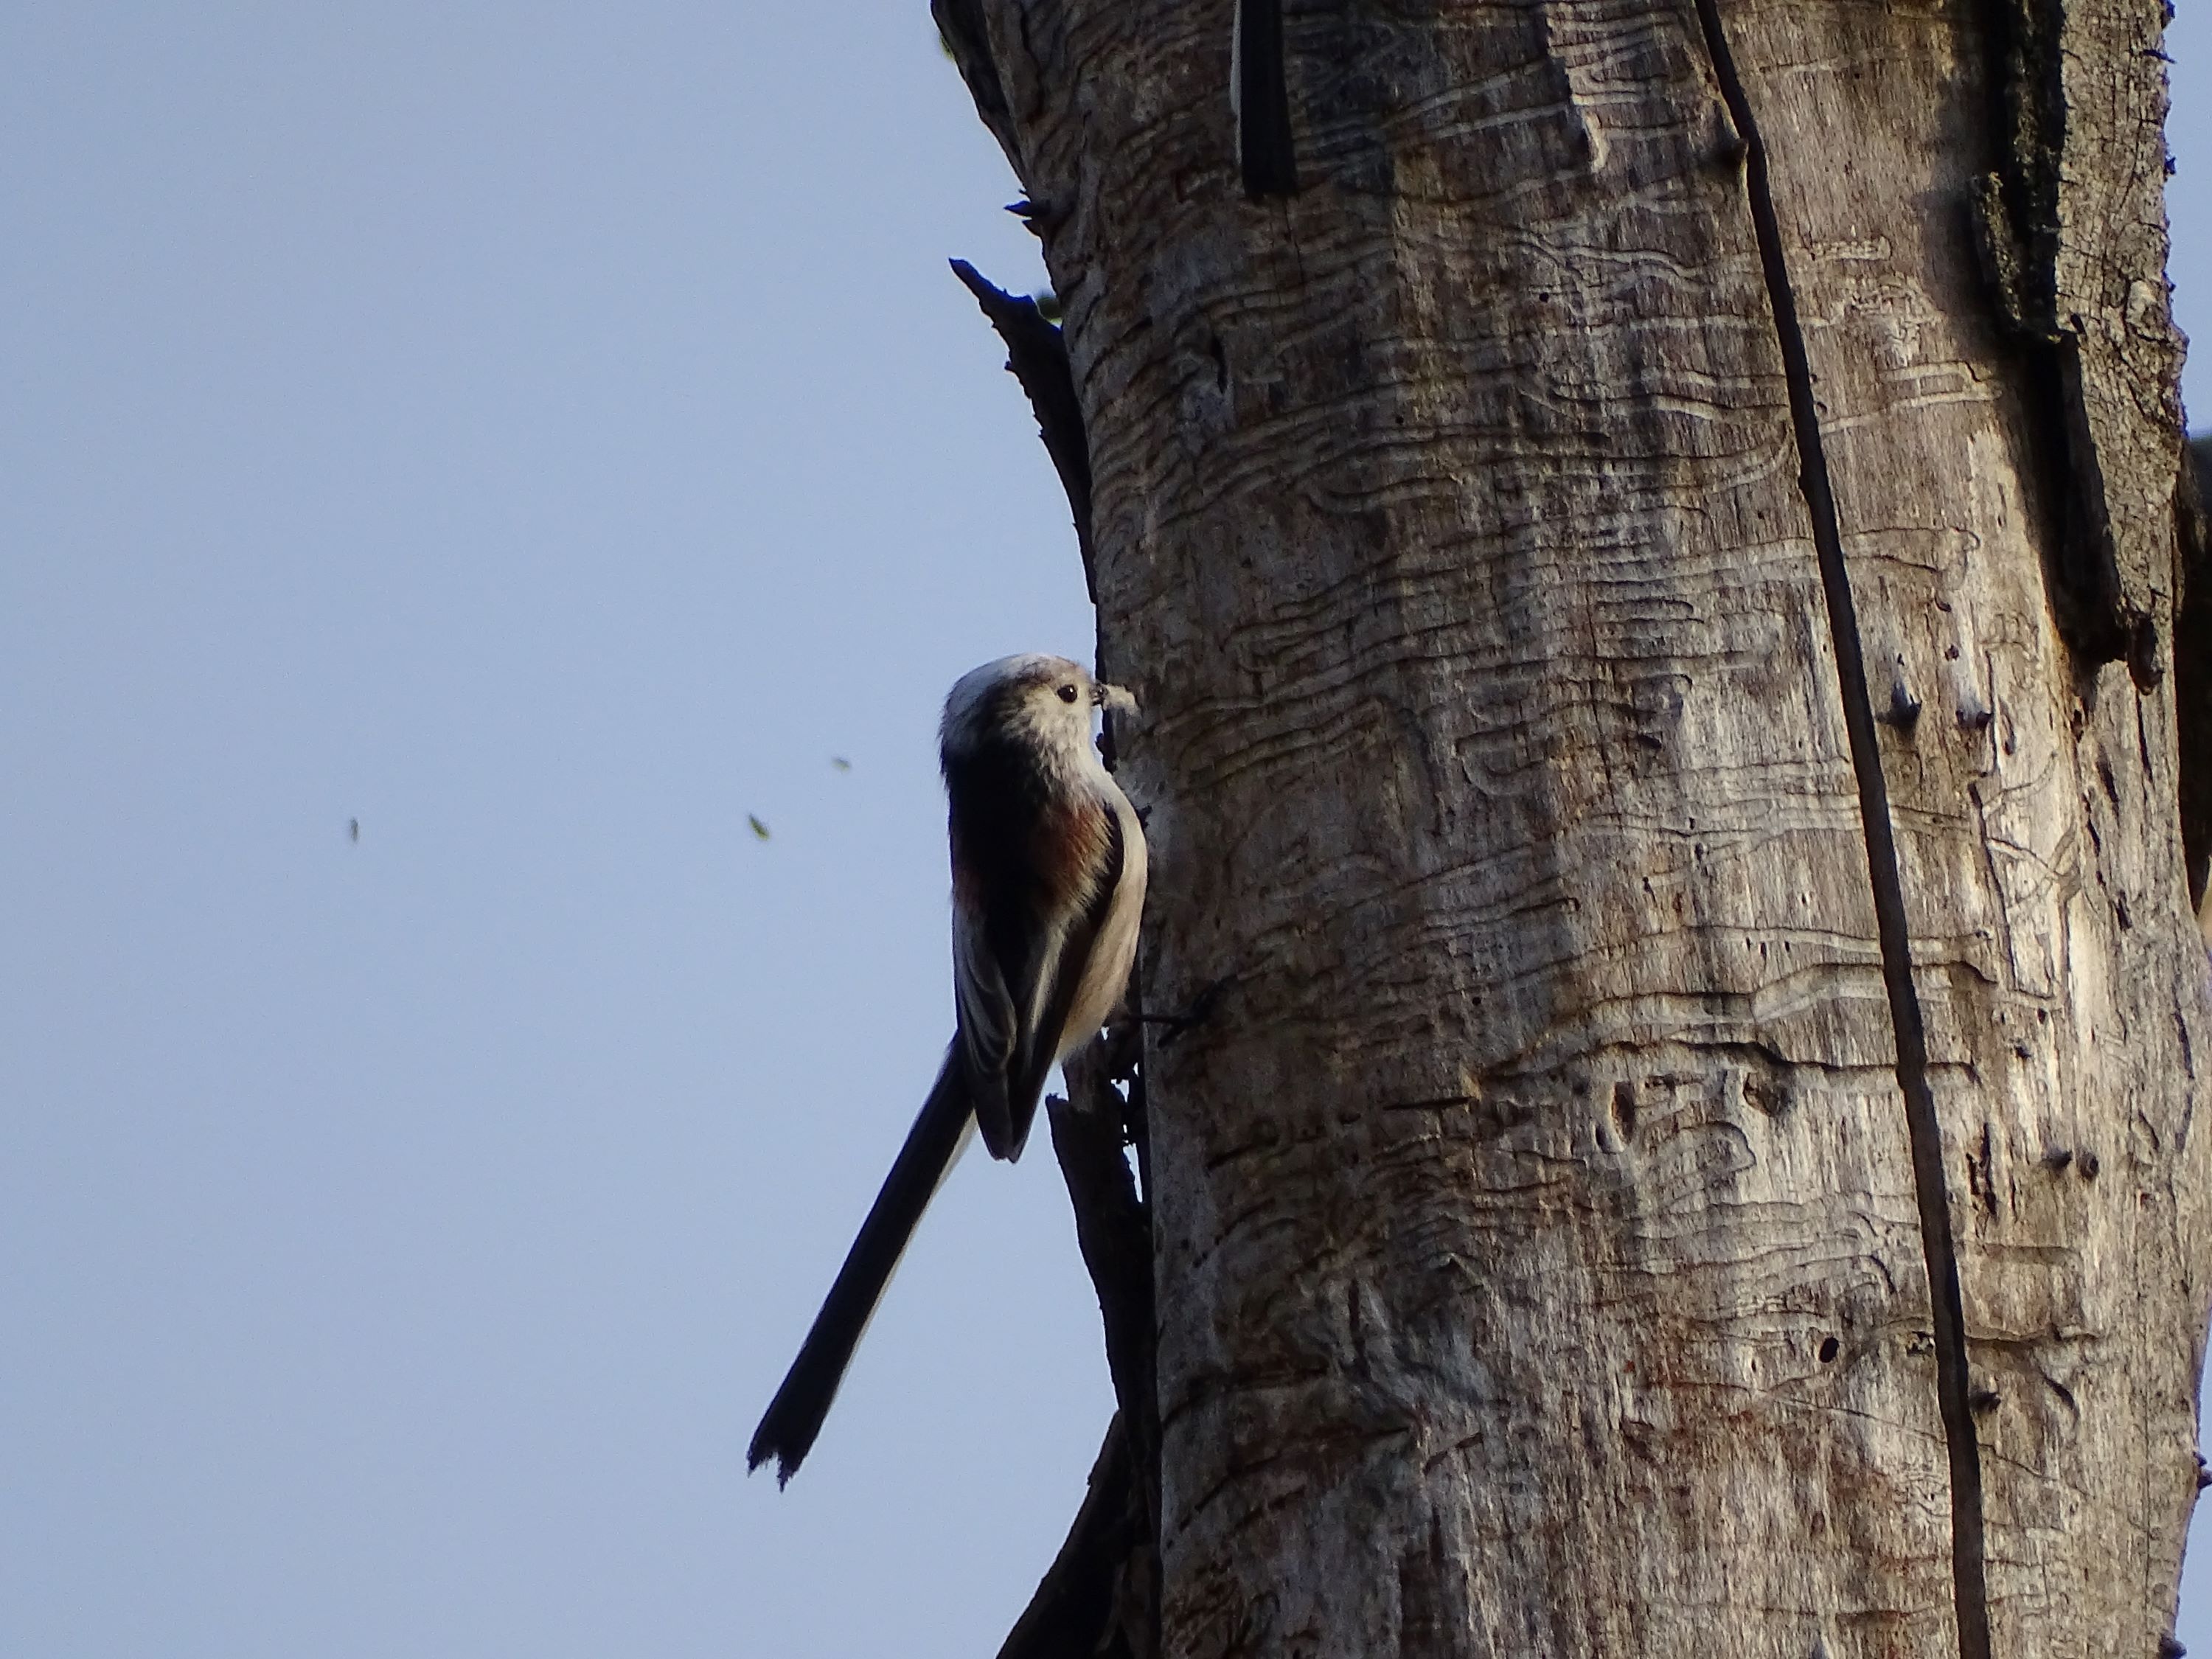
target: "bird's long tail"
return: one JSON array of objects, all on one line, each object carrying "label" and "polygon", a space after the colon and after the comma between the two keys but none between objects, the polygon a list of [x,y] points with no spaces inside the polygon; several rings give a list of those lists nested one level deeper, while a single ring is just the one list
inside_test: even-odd
[{"label": "bird's long tail", "polygon": [[956,1048],[951,1050],[792,1365],[750,1439],[747,1457],[749,1471],[775,1457],[779,1486],[787,1482],[811,1448],[859,1341],[921,1218],[961,1148],[973,1119]]}]

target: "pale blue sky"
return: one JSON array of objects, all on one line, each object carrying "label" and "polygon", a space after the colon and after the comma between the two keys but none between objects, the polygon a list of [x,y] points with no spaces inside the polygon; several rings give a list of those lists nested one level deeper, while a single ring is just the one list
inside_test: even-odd
[{"label": "pale blue sky", "polygon": [[[1049,1158],[962,1166],[924,1231],[812,1460],[787,1493],[743,1474],[742,1446],[927,1081],[948,1023],[942,833],[931,732],[942,689],[973,663],[1017,647],[1087,653],[1089,619],[1060,493],[993,340],[942,262],[959,253],[1015,287],[1041,281],[1032,241],[1000,209],[1014,187],[914,0],[837,9],[28,5],[0,12],[0,1650],[13,1659],[972,1655],[993,1652],[1060,1539],[1110,1407],[1092,1307]],[[2210,337],[2212,28],[2178,22],[2174,268],[2185,319]]]}]

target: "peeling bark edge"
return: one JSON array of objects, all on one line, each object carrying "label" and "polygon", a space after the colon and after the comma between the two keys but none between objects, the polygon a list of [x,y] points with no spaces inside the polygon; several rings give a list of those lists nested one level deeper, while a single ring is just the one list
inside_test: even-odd
[{"label": "peeling bark edge", "polygon": [[998,1659],[1067,1659],[1067,1656],[1100,1656],[1102,1659],[1152,1659],[1157,1649],[1135,1646],[1126,1626],[1115,1630],[1115,1613],[1126,1598],[1140,1519],[1136,1509],[1132,1452],[1121,1417],[1112,1418],[1088,1480],[1085,1497],[1066,1540],[1033,1597],[999,1650]]},{"label": "peeling bark edge", "polygon": [[1810,520],[1837,664],[1848,744],[1857,790],[1885,984],[1893,1021],[1931,1306],[1939,1409],[1944,1430],[1951,1487],[1953,1591],[1960,1659],[1990,1659],[1982,1487],[1978,1443],[1970,1409],[1961,1290],[1945,1181],[1941,1126],[1929,1085],[1924,1025],[1913,979],[1899,860],[1838,514],[1827,470],[1809,360],[1790,283],[1763,140],[1730,51],[1716,0],[1694,0],[1718,88],[1744,146],[1748,202],[1785,373],[1803,497]]},{"label": "peeling bark edge", "polygon": [[[1160,1645],[1160,1466],[1152,1245],[1149,1207],[1136,1189],[1123,1149],[1138,1133],[1131,1119],[1136,1107],[1115,1091],[1113,1053],[1119,1036],[1141,1038],[1141,1027],[1133,1025],[1091,1044],[1063,1064],[1072,1098],[1047,1103],[1052,1139],[1074,1212],[1079,1249],[1098,1295],[1109,1372],[1118,1405],[1114,1423],[1127,1444],[1119,1502],[1125,1522],[1117,1532],[1098,1538],[1097,1550],[1109,1551],[1116,1589],[1089,1644],[1046,1651],[1103,1652],[1140,1659],[1156,1659]],[[1081,1571],[1097,1572],[1108,1565],[1095,1559]],[[1037,1595],[1043,1598],[1054,1583],[1050,1573]]]},{"label": "peeling bark edge", "polygon": [[1138,1095],[1126,1103],[1113,1086],[1117,1037],[1141,1038],[1140,1026],[1097,1040],[1063,1063],[1073,1101],[1048,1097],[1047,1107],[1054,1150],[1069,1193],[1081,1254],[1099,1298],[1108,1362],[1118,1405],[1068,1536],[1000,1651],[998,1659],[1158,1659],[1161,1644],[1160,1474],[1152,1246],[1149,1208],[1136,1189],[1122,1148],[1139,1137]]},{"label": "peeling bark edge", "polygon": [[1048,1109],[1054,1148],[1074,1204],[1079,1249],[1099,1297],[1110,1378],[1139,1464],[1139,1475],[1157,1469],[1159,1435],[1156,1376],[1153,1266],[1149,1207],[1137,1191],[1122,1150],[1131,1138],[1121,1097],[1112,1085],[1109,1038],[1071,1056],[1064,1065],[1073,1100],[1049,1099]]},{"label": "peeling bark edge", "polygon": [[951,270],[973,296],[1009,351],[1007,370],[1014,375],[1031,404],[1044,443],[1069,500],[1089,598],[1095,608],[1097,594],[1091,526],[1092,482],[1084,422],[1061,330],[1043,317],[1034,300],[1016,296],[994,286],[964,259],[950,260]]},{"label": "peeling bark edge", "polygon": [[2060,167],[2069,125],[2059,57],[2064,23],[2053,0],[1984,0],[1981,9],[1990,48],[1989,75],[1999,151],[1997,169],[1982,179],[1972,206],[1978,249],[2005,326],[2016,337],[2025,361],[2023,389],[2039,475],[2054,481],[2051,549],[2046,558],[2054,615],[2068,647],[2089,669],[2130,656],[2140,620],[2128,615],[2101,465],[2086,407],[2080,339],[2060,325],[2057,266],[2061,236]]},{"label": "peeling bark edge", "polygon": [[1063,1063],[1073,1100],[1048,1097],[1052,1145],[1070,1196],[1080,1251],[1098,1296],[1109,1367],[1118,1404],[1080,1508],[1065,1542],[1001,1649],[998,1659],[1061,1659],[1078,1654],[1101,1659],[1158,1659],[1161,1644],[1160,1476],[1152,1244],[1149,1208],[1133,1182],[1123,1146],[1139,1138],[1137,1095],[1126,1103],[1114,1086],[1117,1040],[1141,1040],[1141,1026],[1133,1025],[1092,1043]]}]

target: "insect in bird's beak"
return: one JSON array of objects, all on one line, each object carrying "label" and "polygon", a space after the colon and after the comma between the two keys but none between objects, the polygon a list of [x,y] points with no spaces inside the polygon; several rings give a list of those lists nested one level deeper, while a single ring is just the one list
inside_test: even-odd
[{"label": "insect in bird's beak", "polygon": [[1138,706],[1133,695],[1122,687],[1103,683],[1094,683],[1092,689],[1092,702],[1103,710],[1134,713]]}]

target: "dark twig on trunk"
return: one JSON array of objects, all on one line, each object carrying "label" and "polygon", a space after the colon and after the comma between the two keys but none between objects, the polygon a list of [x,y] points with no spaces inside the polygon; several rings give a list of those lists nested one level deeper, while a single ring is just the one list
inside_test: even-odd
[{"label": "dark twig on trunk", "polygon": [[1232,57],[1232,96],[1237,118],[1237,157],[1243,190],[1249,199],[1294,196],[1299,189],[1287,84],[1281,0],[1237,0]]}]

